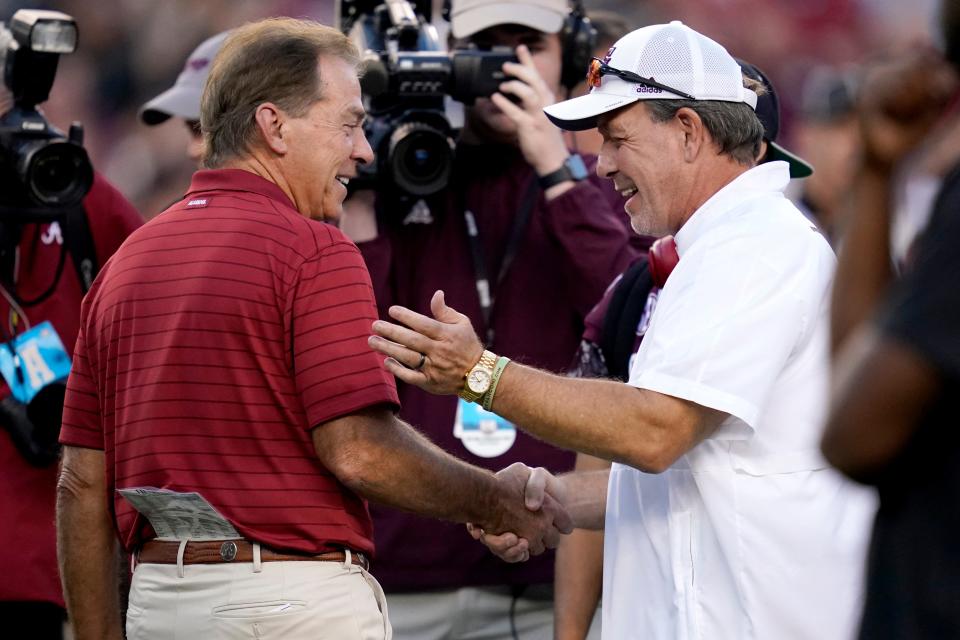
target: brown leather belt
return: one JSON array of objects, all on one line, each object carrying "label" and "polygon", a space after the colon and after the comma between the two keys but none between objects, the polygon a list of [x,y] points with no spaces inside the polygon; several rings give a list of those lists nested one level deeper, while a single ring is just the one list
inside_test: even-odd
[{"label": "brown leather belt", "polygon": [[[230,540],[226,541],[189,541],[184,549],[183,564],[203,564],[253,561],[253,544],[245,540]],[[151,540],[144,543],[137,554],[137,563],[166,564],[177,564],[180,541],[167,541]],[[260,556],[261,562],[296,561],[344,562],[346,558],[345,551],[332,551],[313,555],[293,552],[284,553],[272,550],[261,546]],[[369,571],[369,562],[366,556],[359,552],[351,551],[351,563]]]}]

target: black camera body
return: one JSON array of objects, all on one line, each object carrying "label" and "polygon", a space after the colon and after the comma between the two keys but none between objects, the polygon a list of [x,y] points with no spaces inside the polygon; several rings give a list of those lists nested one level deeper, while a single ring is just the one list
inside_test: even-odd
[{"label": "black camera body", "polygon": [[[17,245],[24,224],[58,220],[73,228],[72,216],[83,216],[84,237],[90,239],[81,202],[93,184],[93,170],[82,144],[82,127],[74,122],[67,136],[51,125],[35,107],[47,99],[54,80],[60,54],[74,52],[78,41],[75,20],[68,15],[52,11],[18,10],[7,25],[0,23],[0,68],[9,95],[0,99],[0,150],[0,268],[0,278],[7,279],[6,270]],[[26,405],[11,394],[0,400],[0,428],[5,429],[19,452],[29,464],[39,467],[55,464],[59,455],[58,435],[60,430],[66,383],[59,381],[44,385]],[[86,257],[89,281],[95,274],[95,262]],[[84,292],[90,283],[81,276],[78,262],[78,274]],[[63,249],[78,242],[69,233]],[[59,279],[66,253],[62,253],[56,278]],[[25,307],[36,303],[17,299]],[[0,348],[12,348],[8,342]],[[88,256],[93,249],[84,248]]]},{"label": "black camera body", "polygon": [[505,79],[502,64],[518,59],[509,47],[490,50],[466,49],[447,52],[440,42],[435,28],[429,21],[429,2],[419,2],[417,7],[404,0],[386,0],[381,4],[359,0],[343,0],[341,7],[341,26],[364,53],[364,69],[361,86],[367,105],[368,117],[364,130],[376,156],[374,163],[360,168],[358,177],[350,182],[353,189],[375,188],[402,196],[425,197],[447,187],[452,170],[455,132],[446,114],[445,101],[446,96],[465,104],[472,104],[476,98],[491,96]]},{"label": "black camera body", "polygon": [[77,206],[89,191],[93,181],[93,169],[82,143],[83,131],[80,123],[73,123],[67,136],[52,126],[35,107],[47,99],[54,80],[60,55],[73,52],[77,43],[77,29],[74,19],[64,13],[36,10],[19,10],[13,16],[8,27],[0,25],[0,61],[5,85],[12,96],[13,105],[0,119],[0,196],[4,211],[3,218],[18,217],[23,221],[36,221],[60,216],[65,208]]}]

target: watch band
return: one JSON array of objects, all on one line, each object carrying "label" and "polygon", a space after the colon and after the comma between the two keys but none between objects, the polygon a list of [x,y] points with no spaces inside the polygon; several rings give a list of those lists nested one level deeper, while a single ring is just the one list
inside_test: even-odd
[{"label": "watch band", "polygon": [[462,389],[458,392],[458,396],[467,401],[472,402],[476,402],[489,390],[489,386],[483,393],[477,393],[469,389],[467,382],[469,376],[475,369],[480,368],[491,370],[491,375],[496,364],[498,356],[486,349],[481,356],[480,360],[469,370],[464,375],[464,381]]},{"label": "watch band", "polygon": [[558,169],[545,175],[538,177],[538,182],[542,190],[546,190],[556,185],[566,181],[580,181],[586,179],[588,173],[585,165],[581,157],[577,154],[572,154],[566,158],[562,166]]},{"label": "watch band", "polygon": [[492,377],[490,388],[481,398],[481,403],[484,410],[488,411],[492,411],[492,404],[499,380],[506,366],[511,360],[505,356],[501,356],[497,361]]}]

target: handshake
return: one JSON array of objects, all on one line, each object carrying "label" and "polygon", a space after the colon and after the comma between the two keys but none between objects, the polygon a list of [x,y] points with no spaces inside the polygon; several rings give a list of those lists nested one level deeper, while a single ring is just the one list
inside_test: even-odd
[{"label": "handshake", "polygon": [[521,463],[515,463],[496,473],[499,481],[508,487],[511,492],[521,494],[523,507],[517,511],[515,500],[504,506],[506,518],[497,527],[504,533],[496,534],[489,533],[479,526],[471,523],[466,525],[471,536],[485,545],[497,556],[508,563],[527,561],[531,555],[539,555],[549,548],[555,548],[559,543],[561,534],[569,534],[575,525],[565,505],[567,496],[563,482],[541,467],[532,469]]}]

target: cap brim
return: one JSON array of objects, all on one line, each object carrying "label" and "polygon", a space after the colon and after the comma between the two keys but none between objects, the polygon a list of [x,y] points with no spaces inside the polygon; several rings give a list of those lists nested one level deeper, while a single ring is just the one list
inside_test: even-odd
[{"label": "cap brim", "polygon": [[543,109],[547,116],[557,127],[565,130],[576,131],[596,128],[598,116],[636,102],[641,98],[637,97],[608,94],[595,91],[583,96],[560,102]]},{"label": "cap brim", "polygon": [[556,33],[560,31],[564,20],[564,16],[552,10],[533,5],[520,5],[510,2],[503,2],[495,4],[489,4],[455,13],[451,19],[451,32],[455,38],[465,38],[491,27],[504,24],[518,24],[547,33]]},{"label": "cap brim", "polygon": [[179,117],[193,121],[200,120],[200,96],[196,91],[176,85],[148,102],[141,107],[139,114],[143,122],[148,125],[154,125],[162,123],[171,117]]},{"label": "cap brim", "polygon": [[788,151],[784,148],[776,143],[768,141],[767,161],[778,160],[787,162],[789,166],[790,177],[794,179],[808,177],[813,174],[814,170],[813,166],[798,156]]}]

